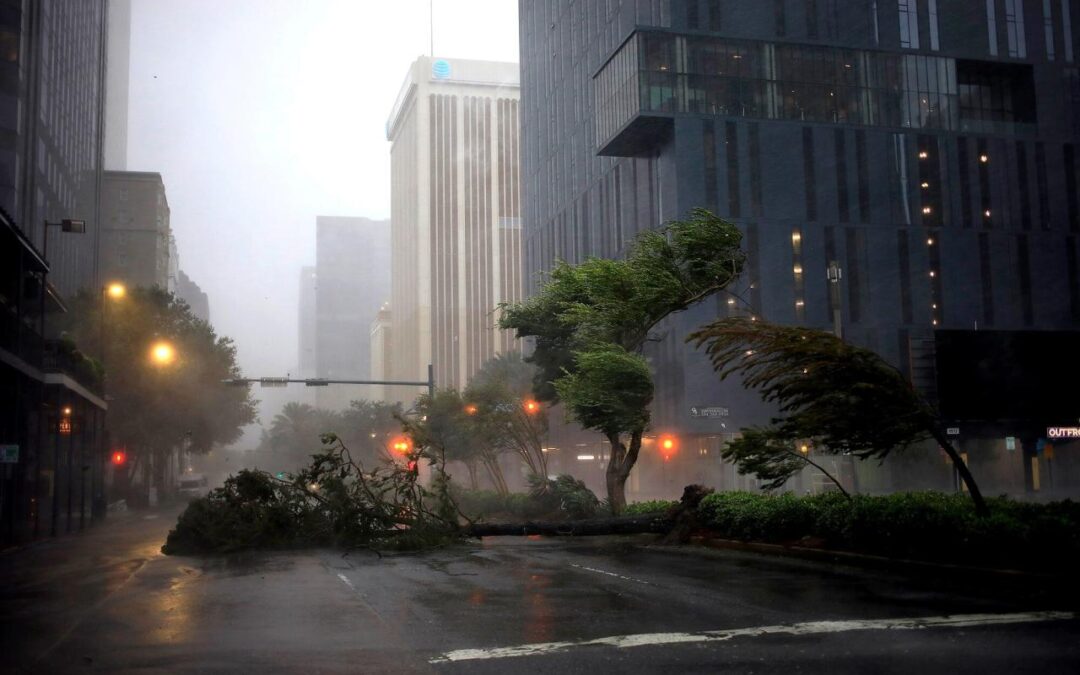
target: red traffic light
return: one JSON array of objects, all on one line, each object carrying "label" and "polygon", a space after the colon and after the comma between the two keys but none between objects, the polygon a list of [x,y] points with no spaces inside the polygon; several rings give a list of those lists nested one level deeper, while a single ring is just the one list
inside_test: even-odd
[{"label": "red traffic light", "polygon": [[121,450],[117,450],[112,453],[111,459],[114,466],[120,466],[126,463],[127,456],[125,451]]}]

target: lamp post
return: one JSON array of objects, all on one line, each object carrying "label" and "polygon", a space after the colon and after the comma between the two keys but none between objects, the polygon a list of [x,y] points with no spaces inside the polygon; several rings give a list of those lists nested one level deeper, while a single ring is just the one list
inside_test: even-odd
[{"label": "lamp post", "polygon": [[[106,313],[109,301],[119,301],[125,297],[127,292],[126,286],[119,282],[111,282],[102,287],[99,320],[99,354],[103,371],[106,367],[108,350],[106,336]],[[107,510],[106,500],[103,493],[95,498],[95,502],[92,506],[92,518],[103,517]],[[100,457],[105,458],[109,443],[108,431],[104,428],[106,417],[100,421],[99,435],[100,441]],[[103,384],[105,399],[109,400],[109,387]],[[113,471],[115,480],[115,472],[123,470],[118,463]]]}]

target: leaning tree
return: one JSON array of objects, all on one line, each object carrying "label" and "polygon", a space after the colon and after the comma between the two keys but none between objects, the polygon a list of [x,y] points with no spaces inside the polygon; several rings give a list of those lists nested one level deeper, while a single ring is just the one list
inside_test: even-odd
[{"label": "leaning tree", "polygon": [[659,230],[640,233],[631,244],[624,260],[590,258],[577,265],[559,261],[536,294],[522,303],[501,306],[500,327],[515,330],[518,338],[531,338],[536,348],[528,360],[538,367],[533,390],[540,400],[553,404],[563,401],[569,415],[588,429],[603,433],[612,447],[606,473],[608,500],[617,515],[625,505],[625,483],[639,455],[643,433],[647,428],[654,381],[641,352],[659,324],[674,313],[683,311],[730,285],[740,274],[746,257],[740,249],[741,235],[737,227],[702,209],[694,209],[687,220],[672,221]]},{"label": "leaning tree", "polygon": [[725,456],[738,462],[741,468],[780,485],[804,465],[789,451],[798,442],[808,441],[827,452],[849,454],[862,458],[883,458],[892,452],[932,437],[950,459],[969,492],[980,516],[989,512],[971,472],[950,441],[933,406],[925,401],[902,373],[872,351],[846,343],[831,333],[804,327],[783,326],[743,317],[717,320],[691,335],[688,340],[704,348],[722,378],[737,373],[748,387],[759,389],[764,400],[776,403],[781,414],[768,427],[748,430],[742,438],[728,445]]}]

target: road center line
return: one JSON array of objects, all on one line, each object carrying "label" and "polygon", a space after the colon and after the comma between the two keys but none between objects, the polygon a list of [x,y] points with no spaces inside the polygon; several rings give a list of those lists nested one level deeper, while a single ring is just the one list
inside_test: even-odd
[{"label": "road center line", "polygon": [[604,637],[590,640],[538,643],[488,649],[464,649],[451,651],[430,660],[431,664],[476,660],[534,656],[566,651],[582,647],[603,646],[621,648],[687,643],[716,642],[742,637],[756,637],[774,634],[791,635],[809,635],[871,630],[913,630],[931,628],[957,628],[1069,620],[1077,618],[1076,612],[1046,611],[1002,614],[977,614],[891,619],[822,621],[687,633],[651,633]]},{"label": "road center line", "polygon": [[572,563],[570,563],[570,566],[576,568],[613,577],[645,585],[651,585],[650,582],[599,569],[580,565]]},{"label": "road center line", "polygon": [[350,580],[342,573],[338,573],[337,575],[339,579],[353,591],[355,592],[356,590],[354,586]]}]

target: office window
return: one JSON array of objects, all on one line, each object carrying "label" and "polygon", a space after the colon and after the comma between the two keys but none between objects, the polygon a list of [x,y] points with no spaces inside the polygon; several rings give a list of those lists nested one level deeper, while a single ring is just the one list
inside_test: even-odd
[{"label": "office window", "polygon": [[786,8],[785,6],[786,0],[774,0],[774,10],[775,32],[777,37],[784,37],[786,34]]},{"label": "office window", "polygon": [[716,32],[722,30],[720,0],[710,0],[707,2],[708,18],[708,30]]},{"label": "office window", "polygon": [[818,14],[818,9],[816,0],[806,0],[805,3],[807,37],[811,39],[816,39],[819,37]]},{"label": "office window", "polygon": [[761,217],[763,213],[763,193],[759,125],[755,123],[748,124],[751,192],[751,209],[754,217]]},{"label": "office window", "polygon": [[[825,226],[824,231],[825,259],[828,266],[832,266],[834,262],[839,266],[839,260],[837,256],[835,226]],[[825,319],[831,324],[834,320],[834,313],[837,308],[833,298],[833,285],[825,275],[821,275],[825,285],[825,296],[828,300],[826,308],[827,312]]]},{"label": "office window", "polygon": [[854,228],[846,228],[845,233],[846,241],[847,265],[844,271],[847,278],[849,316],[852,322],[857,324],[861,319],[861,301],[862,273],[860,261],[860,256],[864,247],[864,236],[862,231]]},{"label": "office window", "polygon": [[872,0],[870,6],[871,22],[875,47],[880,45],[880,27],[879,22],[877,0]]},{"label": "office window", "polygon": [[718,185],[717,152],[715,138],[715,123],[711,120],[705,120],[703,127],[703,159],[705,190],[705,197],[707,208],[714,210],[718,209]]},{"label": "office window", "polygon": [[977,139],[977,150],[978,176],[980,189],[981,209],[980,218],[986,228],[991,228],[993,215],[989,168],[991,158],[989,154],[988,143],[986,139]]},{"label": "office window", "polygon": [[909,231],[901,229],[897,231],[898,241],[898,257],[900,281],[900,293],[902,321],[906,324],[913,324],[913,307],[912,303],[909,243]]},{"label": "office window", "polygon": [[687,21],[687,27],[690,29],[700,29],[699,4],[698,0],[690,0],[686,3]]},{"label": "office window", "polygon": [[996,15],[996,7],[995,0],[986,0],[986,7],[989,47],[989,54],[993,56],[998,55],[998,41]]},{"label": "office window", "polygon": [[1055,60],[1055,41],[1052,11],[1053,0],[1043,0],[1043,11],[1044,39],[1046,47],[1046,53],[1047,59],[1051,61]]},{"label": "office window", "polygon": [[1073,319],[1080,320],[1080,261],[1078,261],[1077,248],[1077,239],[1074,235],[1066,238],[1067,270],[1069,281],[1071,312]]},{"label": "office window", "polygon": [[1035,158],[1036,162],[1036,169],[1037,191],[1039,203],[1039,216],[1041,229],[1046,230],[1050,230],[1050,213],[1049,194],[1045,148],[1044,143],[1038,142],[1036,146]]},{"label": "office window", "polygon": [[931,312],[931,322],[933,326],[940,326],[944,320],[943,291],[942,271],[939,238],[936,230],[927,230],[925,242],[927,247],[929,265]]},{"label": "office window", "polygon": [[728,179],[728,205],[730,216],[735,219],[741,217],[740,183],[737,128],[735,122],[726,122],[726,148]]},{"label": "office window", "polygon": [[1023,141],[1016,141],[1017,169],[1017,176],[1018,188],[1020,199],[1021,221],[1022,229],[1028,232],[1031,228],[1031,200],[1026,147]]},{"label": "office window", "polygon": [[919,161],[917,162],[919,187],[919,207],[922,224],[929,226],[937,226],[942,225],[944,221],[941,173],[941,157],[937,137],[921,135],[917,139]]},{"label": "office window", "polygon": [[793,273],[794,303],[796,321],[801,322],[805,321],[805,282],[806,272],[803,267],[802,244],[802,230],[798,227],[793,227],[791,235],[792,247]]},{"label": "office window", "polygon": [[846,148],[846,132],[842,129],[836,129],[834,133],[838,208],[840,222],[844,223],[849,222],[850,218]]},{"label": "office window", "polygon": [[857,130],[855,134],[856,147],[857,177],[860,218],[861,222],[869,222],[871,218],[871,211],[870,201],[867,148],[865,131]]},{"label": "office window", "polygon": [[1067,213],[1069,224],[1069,230],[1073,232],[1080,232],[1080,204],[1078,204],[1077,183],[1075,156],[1075,145],[1067,144],[1063,147],[1065,187],[1067,206]]},{"label": "office window", "polygon": [[939,24],[938,15],[937,0],[928,0],[929,27],[930,41],[930,49],[936,51],[940,50]]},{"label": "office window", "polygon": [[1073,38],[1070,4],[1070,0],[1061,0],[1061,21],[1063,29],[1063,43],[1065,60],[1070,63],[1074,61]]},{"label": "office window", "polygon": [[1010,57],[1017,58],[1027,58],[1023,6],[1023,0],[1004,0],[1008,48]]},{"label": "office window", "polygon": [[993,287],[993,278],[994,270],[992,269],[989,236],[985,233],[979,233],[978,237],[980,270],[982,290],[983,320],[987,327],[992,326],[994,322]]},{"label": "office window", "polygon": [[1023,318],[1025,326],[1032,326],[1034,322],[1034,316],[1032,292],[1032,286],[1028,234],[1018,235],[1017,250]]},{"label": "office window", "polygon": [[806,205],[806,215],[808,220],[817,221],[816,180],[816,175],[814,151],[813,129],[808,127],[803,129],[804,186]]},{"label": "office window", "polygon": [[919,49],[919,33],[918,10],[917,0],[898,0],[900,36],[900,44],[902,48]]}]

